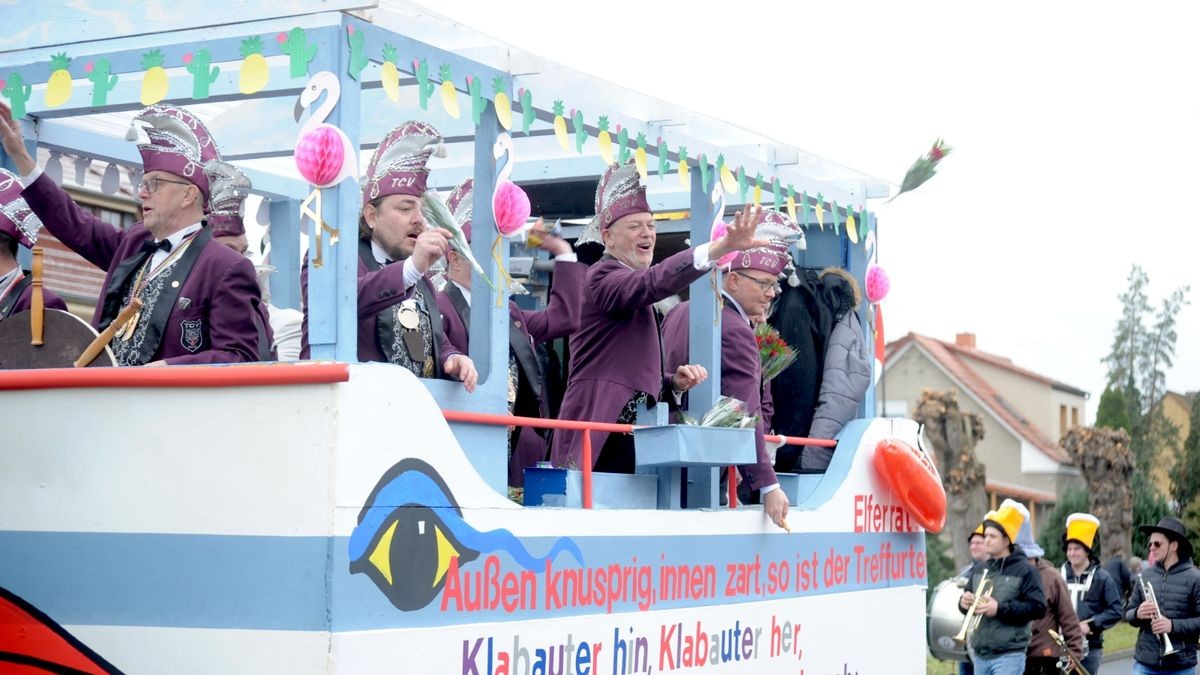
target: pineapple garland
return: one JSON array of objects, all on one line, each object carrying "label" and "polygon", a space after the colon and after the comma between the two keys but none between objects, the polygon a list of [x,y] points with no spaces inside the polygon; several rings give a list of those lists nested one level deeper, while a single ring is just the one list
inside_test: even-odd
[{"label": "pineapple garland", "polygon": [[680,146],[678,150],[678,174],[679,180],[682,186],[686,187],[690,185],[690,168],[688,162],[688,154],[686,146]]},{"label": "pineapple garland", "polygon": [[553,104],[554,119],[553,123],[556,139],[564,151],[570,151],[569,138],[566,123],[564,116],[564,105],[562,99],[556,99]]},{"label": "pineapple garland", "polygon": [[507,131],[511,130],[512,124],[512,106],[506,90],[506,84],[503,77],[496,76],[492,82],[494,109],[497,119],[502,128]]},{"label": "pineapple garland", "polygon": [[52,55],[50,66],[52,72],[48,81],[44,96],[45,106],[50,107],[56,107],[67,103],[72,95],[73,81],[68,69],[72,59],[64,52]]},{"label": "pineapple garland", "polygon": [[261,38],[256,35],[241,41],[239,50],[243,60],[239,73],[239,91],[243,94],[249,95],[262,90],[267,85],[269,78],[269,69],[263,54],[263,44]]},{"label": "pineapple garland", "polygon": [[638,172],[644,181],[648,176],[648,169],[646,145],[646,137],[644,133],[638,132],[636,139],[636,149],[634,155],[634,161]]},{"label": "pineapple garland", "polygon": [[461,114],[457,96],[457,92],[452,80],[452,70],[450,64],[442,64],[439,69],[439,76],[441,80],[440,94],[443,106],[447,114],[452,118],[456,120],[460,118]]},{"label": "pineapple garland", "polygon": [[597,125],[598,131],[597,139],[600,155],[600,157],[606,166],[613,164],[614,159],[612,142],[609,130],[609,121],[607,116],[601,115],[598,119]]},{"label": "pineapple garland", "polygon": [[393,45],[385,43],[382,50],[383,58],[380,73],[381,84],[386,96],[393,102],[400,103],[399,71],[397,65],[398,51]]}]

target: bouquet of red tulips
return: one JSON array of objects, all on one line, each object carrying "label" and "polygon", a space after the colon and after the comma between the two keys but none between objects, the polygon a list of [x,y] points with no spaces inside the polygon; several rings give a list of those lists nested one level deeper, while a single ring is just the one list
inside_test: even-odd
[{"label": "bouquet of red tulips", "polygon": [[777,330],[765,323],[757,325],[755,329],[755,337],[761,361],[761,376],[764,381],[772,379],[793,363],[796,357],[796,352],[782,339]]}]

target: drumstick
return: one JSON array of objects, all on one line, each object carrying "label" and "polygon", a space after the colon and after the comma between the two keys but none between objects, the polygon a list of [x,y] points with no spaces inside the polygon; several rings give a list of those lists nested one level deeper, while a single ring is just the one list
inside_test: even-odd
[{"label": "drumstick", "polygon": [[36,246],[32,250],[33,261],[32,266],[32,283],[31,314],[30,320],[31,324],[31,346],[43,346],[44,322],[44,300],[42,286],[43,260],[43,249]]},{"label": "drumstick", "polygon": [[112,340],[117,330],[130,320],[142,307],[142,301],[138,298],[134,298],[131,303],[122,309],[115,320],[88,345],[81,355],[74,363],[74,367],[81,368],[88,366]]}]

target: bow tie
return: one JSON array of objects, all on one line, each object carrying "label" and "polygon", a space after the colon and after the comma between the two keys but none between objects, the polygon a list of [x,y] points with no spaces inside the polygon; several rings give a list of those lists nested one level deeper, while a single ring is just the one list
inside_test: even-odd
[{"label": "bow tie", "polygon": [[155,243],[153,240],[148,240],[143,243],[141,250],[143,252],[152,254],[158,250],[162,250],[169,253],[172,249],[172,245],[170,241],[165,239]]}]

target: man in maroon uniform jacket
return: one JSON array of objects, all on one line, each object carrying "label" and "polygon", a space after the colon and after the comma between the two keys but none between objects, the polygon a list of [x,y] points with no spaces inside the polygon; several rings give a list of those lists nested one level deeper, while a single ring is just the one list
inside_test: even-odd
[{"label": "man in maroon uniform jacket", "polygon": [[205,126],[188,111],[160,104],[146,108],[134,118],[132,131],[143,159],[144,176],[137,190],[142,203],[143,221],[122,232],[76,205],[62,189],[42,173],[24,147],[21,132],[8,107],[0,103],[0,139],[21,173],[25,200],[52,233],[81,256],[107,272],[102,297],[93,318],[93,326],[102,331],[135,296],[144,302],[141,311],[119,329],[111,345],[119,365],[158,365],[255,361],[259,354],[255,304],[260,296],[251,262],[214,241],[203,220],[208,206],[210,185],[204,166],[220,156]]}]

